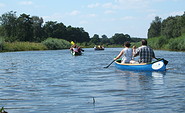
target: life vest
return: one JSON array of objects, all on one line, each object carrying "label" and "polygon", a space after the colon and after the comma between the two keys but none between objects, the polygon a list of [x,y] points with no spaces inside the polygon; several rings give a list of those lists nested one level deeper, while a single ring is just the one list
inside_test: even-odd
[{"label": "life vest", "polygon": [[78,49],[79,48],[73,48],[74,53],[75,52],[79,52]]}]

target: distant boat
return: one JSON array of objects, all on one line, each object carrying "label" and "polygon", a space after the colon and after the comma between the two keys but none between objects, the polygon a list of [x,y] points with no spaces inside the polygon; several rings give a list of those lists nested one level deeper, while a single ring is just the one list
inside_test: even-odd
[{"label": "distant boat", "polygon": [[94,50],[104,50],[104,47],[100,45],[96,46],[94,46]]},{"label": "distant boat", "polygon": [[74,56],[82,55],[82,52],[79,52],[71,51],[71,54]]}]

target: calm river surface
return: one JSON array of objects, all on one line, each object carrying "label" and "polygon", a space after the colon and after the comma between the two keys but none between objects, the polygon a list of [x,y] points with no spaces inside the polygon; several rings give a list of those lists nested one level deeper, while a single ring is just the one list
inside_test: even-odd
[{"label": "calm river surface", "polygon": [[38,51],[12,52],[0,53],[0,107],[4,107],[8,113],[76,113],[113,113],[111,112],[120,113],[133,113],[137,112],[142,113],[174,113],[185,112],[185,52],[155,51],[156,57],[164,58],[170,62],[167,66],[168,70],[164,73],[156,72],[144,72],[122,71],[115,68],[113,63],[109,68],[102,68],[108,65],[119,52],[122,48],[107,48],[103,51],[95,51],[91,48],[85,48],[85,53],[81,56],[72,56],[68,50]]}]

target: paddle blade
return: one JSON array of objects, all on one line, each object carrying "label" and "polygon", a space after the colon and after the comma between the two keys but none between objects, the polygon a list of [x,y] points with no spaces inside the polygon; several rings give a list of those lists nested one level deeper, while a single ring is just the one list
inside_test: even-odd
[{"label": "paddle blade", "polygon": [[164,60],[164,64],[167,65],[168,63],[168,61],[164,59],[162,60]]}]

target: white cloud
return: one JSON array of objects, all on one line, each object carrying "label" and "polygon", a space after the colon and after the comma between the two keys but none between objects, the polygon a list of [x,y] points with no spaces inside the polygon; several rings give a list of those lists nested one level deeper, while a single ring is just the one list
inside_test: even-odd
[{"label": "white cloud", "polygon": [[121,20],[131,20],[135,18],[131,16],[124,16],[126,17],[122,17]]},{"label": "white cloud", "polygon": [[94,3],[96,4],[91,4],[86,7],[91,8],[95,8],[101,5],[98,3]]},{"label": "white cloud", "polygon": [[173,16],[178,16],[176,15],[180,16],[184,14],[184,11],[175,11],[177,12],[172,12],[168,15]]},{"label": "white cloud", "polygon": [[112,3],[106,3],[102,5],[103,8],[107,8],[118,9],[119,8],[117,4],[116,5]]},{"label": "white cloud", "polygon": [[119,6],[119,8],[133,9],[139,9],[137,8],[141,9],[139,8],[144,8],[148,7],[148,5],[150,1],[148,0],[115,0],[115,1]]},{"label": "white cloud", "polygon": [[80,14],[80,11],[75,10],[69,13],[68,14],[72,16],[76,16],[76,15]]},{"label": "white cloud", "polygon": [[88,14],[87,17],[96,17],[98,15],[94,14]]},{"label": "white cloud", "polygon": [[86,21],[80,21],[80,24],[88,24],[88,22]]},{"label": "white cloud", "polygon": [[0,8],[5,7],[5,4],[1,3],[0,4]]},{"label": "white cloud", "polygon": [[[162,2],[167,0],[151,0],[154,2]],[[169,1],[170,0],[168,0],[168,1]]]},{"label": "white cloud", "polygon": [[64,16],[58,13],[55,13],[49,16],[42,16],[46,23],[47,20],[48,21],[60,21],[63,17]]},{"label": "white cloud", "polygon": [[115,12],[111,10],[107,10],[103,13],[107,14],[111,14],[115,13]]},{"label": "white cloud", "polygon": [[34,3],[31,1],[22,1],[18,4],[25,5],[32,5]]},{"label": "white cloud", "polygon": [[145,17],[149,20],[154,20],[157,15],[154,13],[150,13],[152,14],[149,14]]}]

